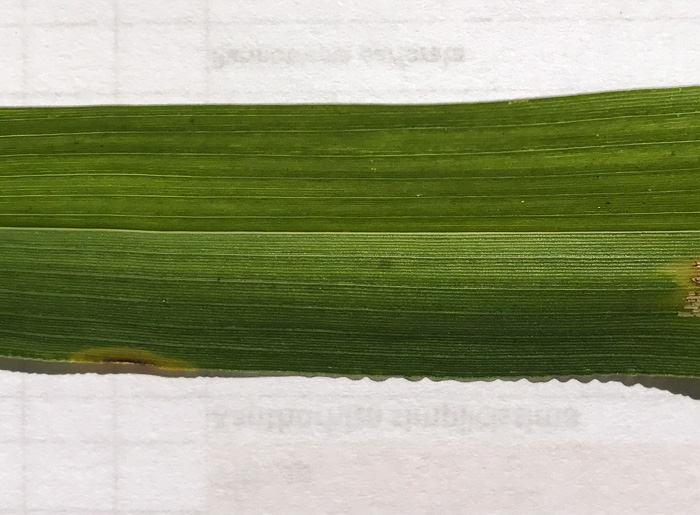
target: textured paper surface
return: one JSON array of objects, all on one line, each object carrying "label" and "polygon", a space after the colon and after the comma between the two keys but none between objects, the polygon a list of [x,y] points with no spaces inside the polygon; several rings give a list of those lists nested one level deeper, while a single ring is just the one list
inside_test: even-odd
[{"label": "textured paper surface", "polygon": [[[616,383],[444,382],[394,380],[380,381],[321,378],[167,378],[138,375],[29,375],[3,370],[0,374],[0,513],[126,513],[130,514],[279,513],[696,513],[700,500],[700,401],[658,390]],[[112,103],[455,102],[700,83],[699,8],[696,0],[580,2],[517,1],[371,2],[179,0],[0,0],[0,105],[50,105]]]}]

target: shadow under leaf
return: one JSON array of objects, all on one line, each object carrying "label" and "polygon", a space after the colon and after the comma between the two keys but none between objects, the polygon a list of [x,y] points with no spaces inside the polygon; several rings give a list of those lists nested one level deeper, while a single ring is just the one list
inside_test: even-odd
[{"label": "shadow under leaf", "polygon": [[[37,374],[63,375],[92,373],[105,375],[110,374],[137,374],[164,377],[228,377],[232,378],[286,376],[321,376],[318,374],[266,373],[265,374],[226,371],[222,370],[175,370],[158,368],[151,365],[119,362],[91,363],[49,361],[16,358],[0,358],[0,370]],[[694,399],[700,399],[700,378],[665,376],[633,375],[614,375],[564,376],[526,378],[533,383],[547,382],[551,380],[565,381],[574,380],[586,383],[596,380],[603,382],[618,382],[626,386],[630,386],[638,384],[648,388],[654,388],[667,391],[674,394],[684,395]],[[465,382],[501,380],[516,381],[522,377],[504,377],[489,379],[474,379],[460,380]],[[367,376],[371,379],[379,381],[387,378]],[[329,375],[325,377],[346,377],[337,375]]]}]

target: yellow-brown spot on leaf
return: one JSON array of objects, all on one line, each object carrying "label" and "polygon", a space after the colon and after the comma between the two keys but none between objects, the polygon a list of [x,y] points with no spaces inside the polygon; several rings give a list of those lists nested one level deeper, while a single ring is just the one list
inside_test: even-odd
[{"label": "yellow-brown spot on leaf", "polygon": [[91,347],[76,352],[71,355],[70,360],[78,362],[101,363],[113,363],[152,366],[157,368],[166,369],[192,369],[196,367],[186,361],[175,358],[165,356],[149,351],[141,349],[135,349],[124,347]]},{"label": "yellow-brown spot on leaf", "polygon": [[686,303],[684,306],[684,311],[680,312],[679,315],[685,317],[700,317],[700,292],[696,291],[694,292],[690,292],[685,299]]},{"label": "yellow-brown spot on leaf", "polygon": [[680,262],[676,262],[671,270],[676,279],[677,284],[682,287],[676,292],[678,295],[675,302],[684,303],[679,308],[678,315],[682,317],[700,317],[700,277],[698,270],[700,267],[700,259],[695,258]]},{"label": "yellow-brown spot on leaf", "polygon": [[700,276],[698,271],[700,268],[700,259],[696,258],[685,259],[676,261],[667,269],[672,275],[679,286],[688,287],[692,287],[700,284]]}]

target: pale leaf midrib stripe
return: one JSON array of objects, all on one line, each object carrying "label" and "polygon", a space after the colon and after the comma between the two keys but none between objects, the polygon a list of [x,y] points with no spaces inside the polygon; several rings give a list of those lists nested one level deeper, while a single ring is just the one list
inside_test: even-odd
[{"label": "pale leaf midrib stripe", "polygon": [[223,215],[152,215],[108,213],[68,213],[64,212],[48,213],[0,213],[0,216],[15,217],[57,217],[96,218],[105,217],[114,218],[169,219],[193,219],[197,220],[204,219],[342,219],[346,220],[361,219],[385,220],[408,219],[481,219],[514,218],[524,219],[533,218],[543,218],[599,216],[644,216],[700,214],[700,211],[651,211],[647,212],[592,212],[570,213],[519,213],[495,215],[399,215],[357,215],[353,214],[341,215]]},{"label": "pale leaf midrib stripe", "polygon": [[282,235],[302,235],[312,237],[328,235],[348,236],[359,235],[377,237],[397,237],[422,239],[427,236],[438,239],[447,239],[466,236],[477,237],[517,237],[530,238],[535,236],[543,240],[564,236],[575,237],[585,237],[616,236],[623,237],[637,235],[652,234],[656,235],[695,234],[700,233],[700,229],[629,230],[547,231],[456,231],[450,232],[432,231],[321,231],[275,230],[271,231],[263,230],[235,230],[231,231],[181,230],[164,231],[160,230],[91,227],[42,227],[4,226],[0,225],[0,231],[52,231],[73,232],[86,231],[143,234],[170,234],[175,235],[182,234],[214,236],[221,235],[244,235],[259,236]]},{"label": "pale leaf midrib stripe", "polygon": [[618,196],[633,196],[640,195],[649,196],[679,193],[700,192],[700,187],[691,189],[661,190],[636,190],[609,192],[566,193],[547,193],[535,194],[531,193],[517,194],[509,194],[457,195],[452,194],[438,195],[419,195],[387,196],[357,195],[353,196],[331,195],[282,196],[274,195],[168,195],[146,194],[104,193],[81,194],[77,193],[59,194],[31,194],[9,195],[0,194],[0,199],[29,198],[36,198],[40,201],[51,201],[52,197],[63,198],[158,198],[183,199],[249,199],[253,200],[262,199],[268,200],[273,199],[335,200],[404,200],[459,199],[482,199],[497,198],[502,199],[576,197]]},{"label": "pale leaf midrib stripe", "polygon": [[[120,173],[104,172],[100,170],[88,170],[76,173],[48,173],[0,175],[0,179],[13,179],[47,177],[140,177],[186,179],[206,179],[226,181],[242,181],[249,180],[272,181],[400,181],[451,181],[484,180],[545,180],[555,177],[576,177],[606,175],[644,175],[656,173],[677,172],[700,170],[700,163],[698,166],[674,168],[670,169],[630,170],[612,170],[606,169],[581,173],[568,173],[525,175],[479,175],[445,176],[424,176],[398,175],[393,177],[385,176],[368,176],[364,177],[350,176],[286,176],[280,175],[258,176],[226,175],[194,175],[172,174],[148,174],[124,172]],[[184,186],[184,190],[193,186]],[[210,188],[210,186],[204,186],[200,188]],[[290,188],[274,188],[283,190]]]},{"label": "pale leaf midrib stripe", "polygon": [[[344,154],[334,153],[324,154],[290,153],[286,154],[282,153],[234,152],[172,152],[168,151],[158,152],[62,152],[51,155],[74,156],[113,156],[130,155],[153,156],[216,156],[249,157],[295,158],[326,159],[330,158],[349,159],[401,158],[410,157],[433,157],[501,155],[527,153],[568,152],[572,151],[664,145],[700,143],[700,138],[691,140],[666,140],[608,144],[561,147],[555,147],[484,151],[456,152],[391,153],[377,153],[366,150],[356,154]],[[23,153],[19,154],[0,154],[0,158],[31,157],[47,156],[43,153]]]}]

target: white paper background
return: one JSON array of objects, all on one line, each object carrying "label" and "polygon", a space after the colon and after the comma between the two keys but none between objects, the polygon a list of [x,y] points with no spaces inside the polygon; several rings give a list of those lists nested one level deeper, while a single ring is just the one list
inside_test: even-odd
[{"label": "white paper background", "polygon": [[[143,375],[45,375],[0,371],[0,513],[128,513],[132,514],[283,513],[698,513],[700,502],[700,401],[662,391],[616,383],[444,382],[393,380],[381,382],[323,378],[168,378]],[[356,2],[241,0],[0,0],[0,105],[123,103],[455,102],[700,83],[700,4],[695,0],[475,1],[410,2],[378,0]]]}]

